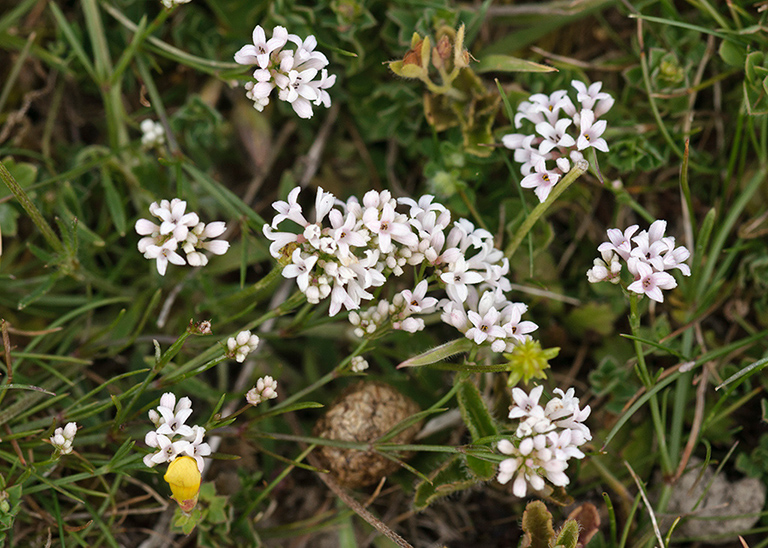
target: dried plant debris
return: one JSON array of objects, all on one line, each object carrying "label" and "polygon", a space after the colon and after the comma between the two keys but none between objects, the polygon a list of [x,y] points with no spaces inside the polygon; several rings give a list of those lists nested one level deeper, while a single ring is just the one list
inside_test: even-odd
[{"label": "dried plant debris", "polygon": [[[361,381],[348,388],[328,410],[315,426],[314,434],[319,437],[336,440],[370,443],[374,442],[404,420],[420,411],[419,406],[412,400],[385,383],[373,381]],[[374,484],[382,478],[396,471],[399,467],[398,463],[373,450],[365,451],[326,446],[318,450],[321,460],[341,485],[354,488]],[[409,426],[387,441],[394,444],[408,444],[420,430],[421,422]],[[398,458],[407,458],[408,454],[400,453]]]},{"label": "dried plant debris", "polygon": [[688,471],[680,479],[673,490],[667,513],[670,524],[678,515],[685,517],[676,528],[676,535],[705,540],[712,544],[732,544],[738,534],[747,531],[758,522],[766,501],[766,486],[757,478],[743,478],[736,481],[729,481],[722,472],[715,476],[716,467],[709,465],[702,471],[703,460],[692,457],[689,463]]}]

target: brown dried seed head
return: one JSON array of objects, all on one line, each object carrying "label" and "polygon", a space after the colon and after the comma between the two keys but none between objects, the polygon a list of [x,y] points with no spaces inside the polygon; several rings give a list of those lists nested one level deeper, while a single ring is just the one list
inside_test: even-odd
[{"label": "brown dried seed head", "polygon": [[[384,434],[401,421],[420,411],[416,403],[387,384],[376,381],[361,381],[349,387],[328,410],[315,426],[313,435],[329,439],[359,442],[372,442]],[[329,470],[341,485],[354,488],[374,484],[383,477],[396,471],[399,467],[397,463],[375,453],[325,446],[318,450],[318,455]],[[422,425],[418,422],[403,431],[387,442],[403,444],[410,443]],[[407,458],[407,454],[401,454],[400,458]]]}]

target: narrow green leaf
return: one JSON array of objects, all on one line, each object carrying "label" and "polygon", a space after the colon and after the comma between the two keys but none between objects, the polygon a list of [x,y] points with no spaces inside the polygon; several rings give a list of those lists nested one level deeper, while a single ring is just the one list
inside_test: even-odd
[{"label": "narrow green leaf", "polygon": [[185,162],[183,166],[185,171],[191,175],[196,181],[202,185],[204,189],[224,207],[232,217],[244,216],[251,222],[254,229],[260,232],[263,226],[266,222],[250,207],[246,204],[235,194],[228,189],[223,185],[206,174],[190,163]]},{"label": "narrow green leaf", "polygon": [[544,65],[507,55],[497,54],[490,54],[483,57],[478,64],[472,67],[477,73],[500,72],[557,72],[556,68],[550,66]]},{"label": "narrow green leaf", "polygon": [[102,167],[101,172],[101,181],[104,188],[106,204],[112,220],[118,232],[121,236],[125,236],[127,223],[125,210],[121,198],[114,185],[109,171],[106,167]]},{"label": "narrow green leaf", "polygon": [[98,77],[91,61],[82,46],[79,39],[61,10],[55,2],[50,2],[49,5],[52,13],[65,38],[74,52],[76,56],[94,82],[98,82]]},{"label": "narrow green leaf", "polygon": [[404,361],[397,366],[397,368],[420,366],[435,363],[457,354],[469,351],[475,343],[471,340],[463,337],[443,344],[414,357]]},{"label": "narrow green leaf", "polygon": [[307,409],[315,409],[325,407],[321,404],[316,402],[302,402],[294,404],[278,409],[271,410],[254,417],[256,421],[280,415],[289,412]]},{"label": "narrow green leaf", "polygon": [[27,295],[20,300],[17,306],[18,310],[22,310],[48,293],[59,279],[60,275],[56,272],[47,277],[44,283],[36,288],[33,292]]},{"label": "narrow green leaf", "polygon": [[628,334],[621,334],[621,337],[640,342],[666,352],[677,357],[678,358],[683,361],[687,361],[690,359],[685,356],[679,352],[671,348],[649,339],[638,337]]},{"label": "narrow green leaf", "polygon": [[41,392],[53,396],[57,395],[56,394],[45,389],[37,386],[26,384],[22,384],[13,383],[0,386],[0,391],[16,389],[17,390],[28,390],[37,392]]},{"label": "narrow green leaf", "polygon": [[768,363],[768,357],[766,357],[753,363],[731,376],[716,387],[716,391],[730,384],[744,376],[750,374],[755,373],[763,369]]}]

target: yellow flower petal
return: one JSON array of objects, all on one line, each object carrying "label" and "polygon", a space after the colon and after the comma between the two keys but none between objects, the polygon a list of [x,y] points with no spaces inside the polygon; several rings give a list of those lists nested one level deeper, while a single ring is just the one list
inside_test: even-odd
[{"label": "yellow flower petal", "polygon": [[187,456],[180,456],[170,463],[164,478],[171,488],[173,494],[173,498],[178,502],[182,510],[187,512],[191,510],[196,504],[201,481],[201,474],[194,458]]}]

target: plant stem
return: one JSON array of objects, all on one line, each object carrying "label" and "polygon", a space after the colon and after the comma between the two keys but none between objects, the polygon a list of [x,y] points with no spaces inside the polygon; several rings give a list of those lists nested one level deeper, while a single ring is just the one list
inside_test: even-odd
[{"label": "plant stem", "polygon": [[44,238],[57,254],[64,254],[64,246],[38,209],[29,198],[27,194],[15,179],[2,162],[0,162],[0,177],[28,214],[34,223],[42,233]]},{"label": "plant stem", "polygon": [[[659,444],[659,451],[661,455],[662,470],[665,475],[671,473],[673,468],[669,455],[663,423],[661,417],[658,400],[655,394],[650,397],[649,403],[654,427]],[[642,347],[642,345],[639,340],[634,340],[633,342],[637,358],[637,372],[646,389],[650,390],[653,385],[653,380],[648,371]],[[640,327],[640,318],[638,314],[638,295],[634,293],[630,293],[630,316],[629,320],[633,336],[640,337],[639,329]]]},{"label": "plant stem", "polygon": [[545,201],[536,206],[516,232],[513,240],[507,247],[505,253],[506,257],[511,258],[519,246],[522,241],[536,222],[563,192],[575,181],[588,170],[589,164],[585,159],[576,163],[571,169],[554,187]]}]

